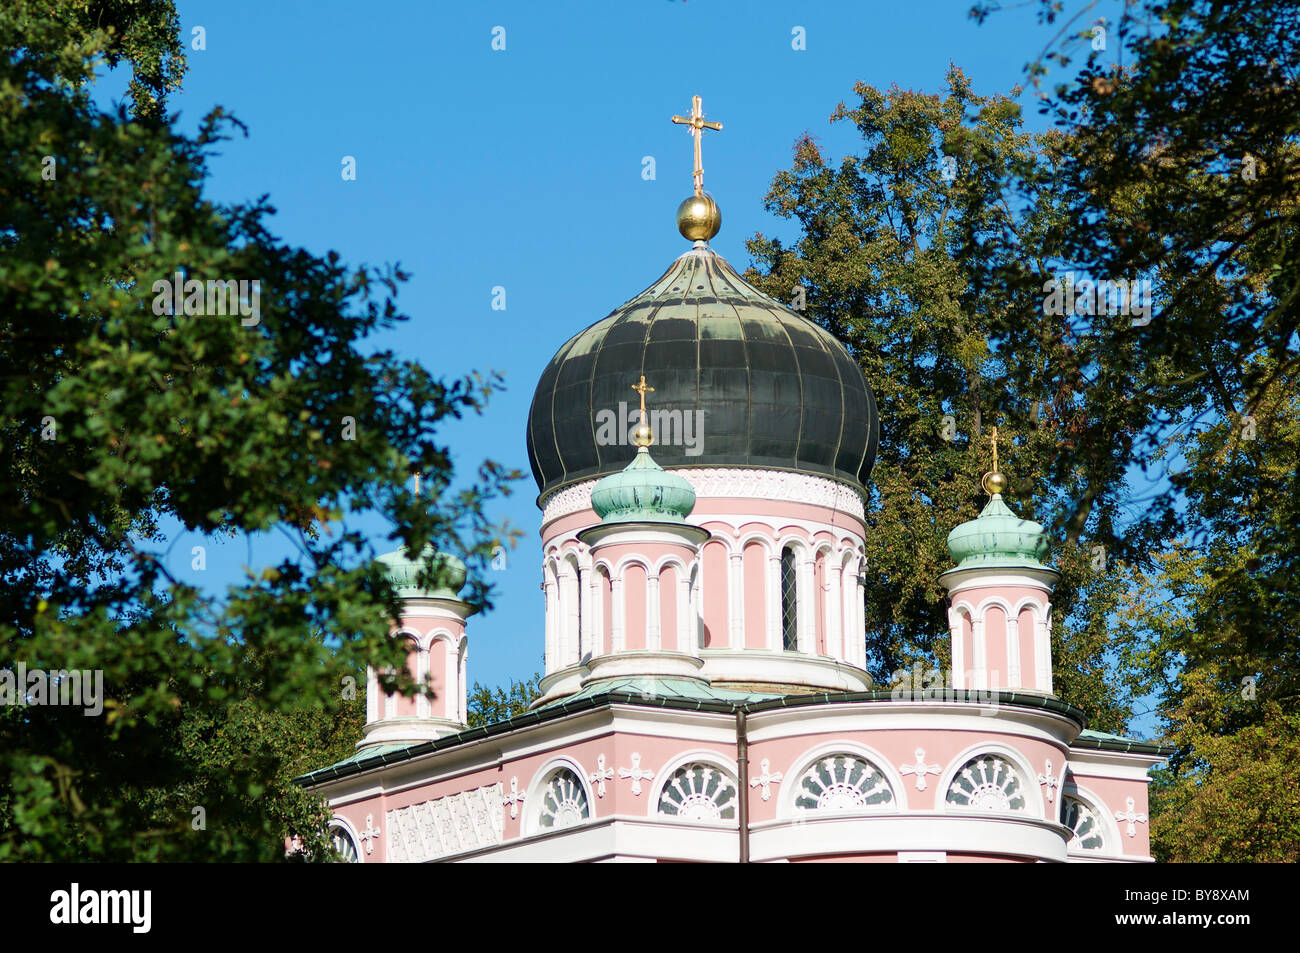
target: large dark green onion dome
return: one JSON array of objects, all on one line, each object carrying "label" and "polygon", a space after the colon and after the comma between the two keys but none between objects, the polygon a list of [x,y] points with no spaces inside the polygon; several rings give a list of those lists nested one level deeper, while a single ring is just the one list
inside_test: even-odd
[{"label": "large dark green onion dome", "polygon": [[[701,241],[680,257],[653,285],[563,345],[543,372],[531,405],[527,437],[531,465],[543,499],[562,486],[623,470],[636,450],[626,435],[637,423],[637,396],[630,388],[642,374],[655,389],[649,402],[656,438],[652,454],[663,468],[729,466],[780,469],[830,477],[858,486],[866,485],[879,441],[875,401],[859,365],[830,333],[744,281],[730,265]],[[616,422],[621,405],[632,413]],[[681,422],[676,435],[667,421]]]}]

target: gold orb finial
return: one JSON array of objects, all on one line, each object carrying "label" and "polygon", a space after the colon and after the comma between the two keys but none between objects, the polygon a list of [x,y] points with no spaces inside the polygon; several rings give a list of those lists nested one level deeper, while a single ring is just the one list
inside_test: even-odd
[{"label": "gold orb finial", "polygon": [[990,495],[999,495],[1006,490],[1009,484],[1006,476],[998,471],[998,460],[997,449],[998,429],[995,425],[991,430],[991,439],[993,463],[992,469],[984,474],[981,479],[981,487]]},{"label": "gold orb finial", "polygon": [[721,215],[719,207],[712,197],[706,194],[689,196],[677,209],[677,225],[681,234],[690,241],[708,241],[719,233],[721,222]]}]

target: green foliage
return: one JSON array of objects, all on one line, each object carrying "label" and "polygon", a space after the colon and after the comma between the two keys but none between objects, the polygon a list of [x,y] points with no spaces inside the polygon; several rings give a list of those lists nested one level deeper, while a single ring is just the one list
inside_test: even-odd
[{"label": "green foliage", "polygon": [[[1294,736],[1300,685],[1300,656],[1294,636],[1300,615],[1300,241],[1300,7],[1271,0],[1142,0],[1121,5],[1105,50],[1087,40],[1100,6],[1041,0],[1040,18],[1063,23],[1058,41],[1029,70],[1045,114],[1054,120],[1065,144],[1050,174],[1065,214],[1047,233],[1046,252],[1068,267],[1098,276],[1152,277],[1159,291],[1151,324],[1136,335],[1105,326],[1089,340],[1086,367],[1104,368],[1097,381],[1113,392],[1119,430],[1134,437],[1124,457],[1161,478],[1133,513],[1126,532],[1149,554],[1122,567],[1128,585],[1113,632],[1127,665],[1159,699],[1159,717],[1176,754],[1157,782],[1152,824],[1155,851],[1166,859],[1188,861],[1295,860],[1300,839],[1300,807],[1295,799]],[[1072,467],[1112,448],[1113,431],[1086,427],[1060,454]],[[1045,89],[1049,63],[1074,68]],[[974,15],[983,17],[998,4],[979,4]]]},{"label": "green foliage", "polygon": [[528,711],[531,704],[540,696],[539,685],[542,673],[538,673],[524,682],[512,681],[508,688],[497,687],[489,689],[476,681],[468,700],[467,724],[471,727],[478,727],[503,721]]},{"label": "green foliage", "polygon": [[[346,269],[335,254],[320,258],[277,241],[267,228],[268,205],[217,207],[202,197],[209,149],[231,126],[217,111],[195,141],[174,133],[157,108],[182,69],[171,3],[123,2],[105,4],[7,2],[0,12],[0,144],[9,172],[0,185],[0,667],[103,671],[103,716],[87,717],[77,708],[7,707],[0,711],[0,859],[96,860],[275,859],[292,836],[321,856],[321,806],[288,784],[309,744],[338,752],[360,717],[346,687],[369,664],[401,673],[385,686],[418,692],[387,629],[400,606],[364,538],[343,524],[349,512],[380,511],[410,552],[430,544],[468,557],[473,605],[489,603],[481,572],[495,545],[513,534],[487,522],[483,505],[517,477],[489,461],[469,483],[455,483],[448,451],[435,437],[441,421],[481,410],[497,379],[437,380],[418,364],[362,347],[366,337],[404,319],[395,304],[401,269]],[[176,578],[162,549],[162,527],[226,536],[275,531],[294,541],[297,554],[213,598]],[[156,307],[155,283],[179,272],[200,280],[257,280],[261,289],[258,320]],[[131,64],[140,119],[106,114],[93,107],[86,85],[100,57]],[[413,469],[425,476],[420,500],[403,487]],[[206,831],[192,830],[194,806],[207,810]]]},{"label": "green foliage", "polygon": [[[1079,465],[1060,465],[1061,450],[1076,434],[1111,417],[1112,395],[1086,386],[1071,356],[1078,343],[1066,316],[1043,316],[1041,286],[1050,269],[1037,244],[1062,214],[1050,188],[1040,184],[1031,202],[1016,195],[1027,171],[1052,161],[1048,140],[1023,132],[1019,108],[1007,97],[979,97],[961,70],[951,69],[943,96],[857,84],[855,105],[841,104],[831,119],[852,122],[862,136],[862,149],[834,164],[807,135],[796,143],[793,168],[777,174],[767,198],[770,211],[797,221],[803,234],[792,247],[758,234],[748,245],[759,267],[747,276],[781,300],[793,300],[795,284],[806,290],[807,316],[835,333],[858,359],[877,396],[883,426],[867,518],[867,637],[874,678],[887,684],[894,669],[934,658],[947,665],[946,597],[936,578],[952,565],[946,546],[947,532],[977,514],[983,501],[978,478],[990,465],[988,427],[999,425],[1002,468],[1011,478],[1014,509],[1022,516],[1066,527],[1053,561],[1062,574],[1053,602],[1057,693],[1088,712],[1095,727],[1118,731],[1129,718],[1131,683],[1106,663],[1106,619],[1118,592],[1098,553],[1112,558],[1128,545],[1115,531],[1123,484],[1125,441]],[[1010,263],[1017,269],[1017,282],[993,281]],[[944,175],[944,157],[955,158],[957,174],[950,183]],[[1090,503],[1081,514],[1074,503],[1082,497]]]}]

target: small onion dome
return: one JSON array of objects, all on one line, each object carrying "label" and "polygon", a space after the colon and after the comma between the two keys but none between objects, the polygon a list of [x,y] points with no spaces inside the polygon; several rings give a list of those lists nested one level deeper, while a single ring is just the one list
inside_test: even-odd
[{"label": "small onion dome", "polygon": [[637,522],[664,522],[683,523],[695,504],[695,491],[685,479],[662,469],[651,457],[646,447],[642,445],[631,463],[621,471],[601,479],[593,488],[591,494],[592,508],[604,523]]},{"label": "small onion dome", "polygon": [[[385,576],[402,597],[416,597],[457,599],[459,591],[464,587],[467,577],[466,565],[452,554],[437,552],[431,547],[426,547],[419,562],[407,558],[402,549],[376,557],[385,567]],[[421,562],[432,563],[432,572],[435,583],[433,589],[426,589],[417,584],[417,578],[421,568]]]},{"label": "small onion dome", "polygon": [[1046,568],[1043,563],[1049,549],[1049,538],[1041,524],[1017,517],[1004,503],[999,493],[993,493],[978,518],[960,524],[948,535],[948,546],[951,557],[962,568],[985,566],[1028,566],[1032,568]]}]

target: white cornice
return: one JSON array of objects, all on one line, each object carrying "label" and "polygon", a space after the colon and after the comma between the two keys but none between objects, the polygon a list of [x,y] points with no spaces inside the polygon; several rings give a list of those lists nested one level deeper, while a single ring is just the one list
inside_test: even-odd
[{"label": "white cornice", "polygon": [[[779,500],[818,506],[844,512],[860,521],[865,518],[863,497],[860,491],[833,479],[791,471],[733,467],[675,468],[671,472],[685,478],[696,492],[697,501],[712,498]],[[542,526],[564,516],[590,509],[590,493],[597,481],[593,479],[558,490],[546,499],[543,509]]]}]

